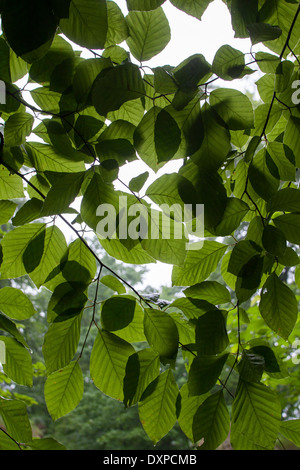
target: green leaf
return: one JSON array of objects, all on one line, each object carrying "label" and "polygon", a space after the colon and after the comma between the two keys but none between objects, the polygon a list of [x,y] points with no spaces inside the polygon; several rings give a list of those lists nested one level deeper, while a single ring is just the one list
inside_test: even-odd
[{"label": "green leaf", "polygon": [[79,57],[69,57],[65,59],[55,67],[51,75],[50,80],[49,87],[49,91],[51,91],[63,94],[68,92],[69,87],[71,87],[75,70],[77,65],[83,60]]},{"label": "green leaf", "polygon": [[186,297],[193,298],[198,298],[202,300],[205,300],[215,305],[225,303],[229,303],[231,299],[230,294],[227,288],[223,285],[216,281],[204,281],[194,285],[188,288],[183,291]]},{"label": "green leaf", "polygon": [[280,37],[282,33],[282,31],[279,27],[264,23],[254,23],[246,25],[248,30],[252,44],[253,45],[257,44],[260,42],[264,42],[272,40],[274,40]]},{"label": "green leaf", "polygon": [[77,239],[70,243],[68,250],[68,262],[64,266],[62,272],[63,275],[66,280],[74,282],[78,282],[89,283],[93,279],[96,274],[97,267],[95,258],[91,252],[81,239]]},{"label": "green leaf", "polygon": [[12,438],[7,435],[3,433],[1,433],[0,438],[0,450],[20,450],[20,449],[17,443]]},{"label": "green leaf", "polygon": [[10,51],[8,45],[3,37],[2,39],[1,37],[0,44],[0,61],[1,69],[0,76],[3,81],[10,82],[11,80],[11,76],[9,67],[10,57]]},{"label": "green leaf", "polygon": [[[2,28],[9,45],[13,49],[17,56],[23,56],[24,60],[31,62],[35,59],[44,55],[47,51],[51,44],[56,31],[57,25],[56,20],[49,3],[45,0],[33,0],[28,4],[23,2],[13,3],[5,3],[2,12]],[[31,27],[34,23],[35,28]]]},{"label": "green leaf", "polygon": [[172,284],[180,286],[189,286],[204,281],[216,268],[220,260],[225,253],[227,246],[218,242],[206,240],[200,250],[190,250],[188,251],[184,267],[174,266],[172,274]]},{"label": "green leaf", "polygon": [[129,183],[129,187],[131,191],[136,192],[140,192],[143,187],[149,176],[149,172],[147,171],[138,176],[131,179]]},{"label": "green leaf", "polygon": [[[1,95],[4,97],[1,100],[0,107],[0,111],[9,114],[17,112],[20,108],[22,109],[20,101],[18,101],[22,99],[21,95],[20,90],[16,85],[11,84],[8,82],[4,82],[5,87],[3,91],[2,87]],[[2,86],[3,87],[3,83]]]},{"label": "green leaf", "polygon": [[250,240],[240,240],[234,247],[231,253],[230,260],[228,266],[228,271],[236,276],[240,276],[243,277],[244,272],[244,268],[251,259],[259,254],[261,251],[260,247]]},{"label": "green leaf", "polygon": [[204,134],[202,143],[200,147],[191,157],[192,161],[202,170],[212,172],[218,170],[225,160],[230,149],[230,135],[229,130],[224,127],[219,123],[214,109],[206,106],[202,111],[202,122]]},{"label": "green leaf", "polygon": [[15,226],[18,226],[27,224],[35,220],[40,218],[40,216],[43,204],[41,200],[34,197],[33,198],[26,202],[25,203],[18,211],[15,216],[12,220],[12,224]]},{"label": "green leaf", "polygon": [[107,253],[115,258],[124,262],[137,265],[153,263],[156,263],[156,260],[148,253],[142,248],[141,244],[136,244],[133,248],[129,249],[119,240],[115,239],[110,240],[101,238],[99,241]]},{"label": "green leaf", "polygon": [[192,298],[186,298],[182,297],[173,301],[168,307],[168,309],[176,308],[181,310],[188,319],[198,319],[202,315],[210,310],[214,308],[214,305],[207,301],[202,299]]},{"label": "green leaf", "polygon": [[44,195],[45,197],[50,188],[50,186],[48,182],[43,176],[39,175],[35,175],[29,179],[30,184],[34,186],[34,189],[32,186],[28,185],[26,189],[29,196],[31,198],[39,199],[40,201],[44,201]]},{"label": "green leaf", "polygon": [[286,239],[283,233],[277,228],[271,225],[267,225],[263,230],[262,241],[264,247],[267,251],[275,256],[279,256],[284,255],[287,247],[286,244]]},{"label": "green leaf", "polygon": [[157,118],[162,109],[155,106],[150,109],[143,117],[136,129],[134,133],[134,145],[140,157],[153,171],[157,172],[167,161],[163,161],[159,162],[158,159],[156,144],[155,139],[155,133]]},{"label": "green leaf", "polygon": [[166,313],[160,310],[145,308],[145,317],[144,321],[145,335],[149,344],[155,351],[159,353],[162,359],[174,359],[178,350],[178,342],[179,340],[177,328],[172,318]]},{"label": "green leaf", "polygon": [[78,103],[81,104],[90,103],[90,96],[93,84],[95,80],[101,71],[112,66],[112,63],[110,59],[101,57],[102,58],[90,58],[83,61],[78,64],[75,70],[73,80],[73,89],[75,97]]},{"label": "green leaf", "polygon": [[[55,226],[45,228],[44,236],[41,242],[41,256],[37,258],[36,265],[35,263],[31,266],[32,261],[35,257],[37,253],[37,236],[33,239],[29,242],[23,255],[23,263],[28,273],[35,284],[38,288],[42,286],[51,272],[58,266],[62,258],[65,254],[67,250],[67,246],[65,238],[61,230]],[[40,237],[40,233],[38,237]]]},{"label": "green leaf", "polygon": [[24,197],[23,185],[21,179],[18,175],[12,174],[7,170],[4,166],[0,165],[0,200],[12,199],[16,198],[20,198]]},{"label": "green leaf", "polygon": [[231,15],[231,19],[232,27],[235,32],[235,38],[244,38],[249,37],[248,25],[255,22],[257,20],[258,10],[258,0],[248,0],[246,4],[241,0],[233,0],[227,3],[227,5]]},{"label": "green leaf", "polygon": [[146,191],[146,195],[156,204],[160,206],[163,211],[164,204],[170,207],[173,206],[175,210],[176,208],[181,210],[175,213],[174,217],[179,221],[182,217],[182,213],[184,210],[183,196],[182,194],[187,186],[187,192],[191,193],[191,188],[192,186],[187,179],[180,175],[176,173],[172,173],[170,174],[166,174],[159,177],[153,182],[149,186]]},{"label": "green leaf", "polygon": [[281,409],[280,403],[277,395],[263,384],[244,381],[240,380],[233,404],[233,412],[231,432],[231,444],[235,450],[255,450],[264,449],[273,450],[275,445],[280,425]]},{"label": "green leaf", "polygon": [[255,156],[250,165],[248,174],[249,176],[249,180],[255,192],[262,198],[267,201],[272,196],[275,194],[279,187],[280,182],[279,177],[278,170],[274,163],[265,149],[261,149]]},{"label": "green leaf", "polygon": [[291,419],[286,421],[282,421],[280,427],[280,433],[284,436],[290,441],[294,443],[295,445],[299,447],[300,445],[300,420],[298,419]]},{"label": "green leaf", "polygon": [[251,382],[255,382],[257,383],[261,381],[262,375],[264,370],[265,362],[264,357],[249,351],[243,350],[242,357],[238,365],[238,371],[242,379]]},{"label": "green leaf", "polygon": [[51,438],[34,438],[34,439],[30,441],[25,443],[25,446],[28,447],[33,450],[51,450],[55,451],[60,450],[66,450],[66,447],[62,444],[58,443],[55,439]]},{"label": "green leaf", "polygon": [[154,135],[155,145],[157,155],[158,163],[168,161],[173,158],[177,151],[181,142],[181,133],[179,128],[176,122],[170,114],[165,110],[161,109],[157,116],[155,123]]},{"label": "green leaf", "polygon": [[110,331],[114,331],[121,330],[127,326],[132,322],[134,315],[136,303],[134,299],[132,299],[120,296],[113,296],[105,301],[102,306],[101,313],[101,320],[102,326],[105,330]]},{"label": "green leaf", "polygon": [[46,171],[61,172],[81,172],[85,169],[82,155],[78,155],[76,159],[72,159],[72,160],[63,154],[55,150],[53,146],[45,144],[38,142],[28,142],[25,146],[29,160],[28,164],[32,167],[36,168],[36,170],[42,172]]},{"label": "green leaf", "polygon": [[[52,118],[52,119],[45,121],[48,135],[54,150],[60,153],[71,160],[78,160],[80,156],[80,152],[76,152],[68,135],[66,130],[61,122],[56,118]],[[81,156],[82,161],[83,160],[84,156]]]},{"label": "green leaf", "polygon": [[285,366],[274,349],[271,349],[270,345],[266,342],[262,340],[257,340],[256,339],[249,341],[249,347],[250,345],[249,354],[253,353],[257,356],[261,356],[264,360],[264,364],[263,366],[264,370],[270,377],[279,378],[287,377],[289,374]]},{"label": "green leaf", "polygon": [[212,70],[216,75],[225,80],[231,81],[237,78],[241,78],[245,72],[245,64],[244,53],[227,45],[222,45],[218,50],[215,55],[212,65]]},{"label": "green leaf", "polygon": [[267,147],[267,151],[277,168],[280,176],[280,179],[284,181],[295,181],[296,177],[295,171],[296,172],[294,155],[287,145],[280,142],[273,141],[275,142],[269,142]]},{"label": "green leaf", "polygon": [[96,136],[104,124],[104,122],[91,116],[80,115],[76,121],[74,129],[74,141],[77,148],[81,148],[87,145],[85,144],[94,138],[96,139]]},{"label": "green leaf", "polygon": [[261,299],[259,306],[259,310],[267,325],[281,337],[287,340],[287,339],[293,330],[298,317],[298,307],[297,300],[294,293],[287,285],[283,283],[275,273],[272,273],[267,279],[262,288]]},{"label": "green leaf", "polygon": [[132,344],[133,343],[145,342],[146,338],[144,332],[144,312],[140,304],[136,302],[134,297],[127,295],[126,298],[132,301],[135,301],[135,307],[132,320],[129,324],[122,329],[116,330],[115,334],[122,339]]},{"label": "green leaf", "polygon": [[215,310],[211,310],[198,318],[196,324],[196,347],[199,355],[204,355],[206,356],[218,354],[224,351],[229,344],[229,340],[226,328],[226,316],[227,312],[216,309]]},{"label": "green leaf", "polygon": [[117,292],[118,294],[122,294],[126,293],[126,289],[124,285],[116,277],[112,275],[106,275],[101,278],[101,283],[113,290]]},{"label": "green leaf", "polygon": [[16,210],[17,206],[17,204],[11,201],[5,201],[0,200],[0,224],[4,224],[7,223],[14,214]]},{"label": "green leaf", "polygon": [[58,370],[67,366],[74,357],[77,349],[80,336],[81,316],[79,315],[62,322],[55,322],[50,325],[44,337],[43,352],[47,373],[50,374]]},{"label": "green leaf", "polygon": [[26,386],[32,387],[33,383],[33,379],[32,362],[31,356],[29,352],[26,348],[13,338],[1,336],[1,341],[5,343],[5,356],[6,362],[3,366],[3,370],[12,380],[18,384]]},{"label": "green leaf", "polygon": [[262,72],[267,73],[275,73],[280,60],[278,56],[265,52],[259,52],[255,53],[255,59],[256,57],[257,64]]},{"label": "green leaf", "polygon": [[297,189],[287,187],[289,188],[284,188],[280,190],[272,196],[268,202],[267,207],[268,211],[271,212],[281,211],[286,212],[298,212],[300,209],[300,191]]},{"label": "green leaf", "polygon": [[287,247],[283,254],[282,254],[278,256],[278,263],[284,266],[295,266],[300,263],[300,259],[297,253],[291,247]]},{"label": "green leaf", "polygon": [[167,68],[165,68],[160,66],[153,69],[154,75],[154,87],[157,93],[167,94],[171,94],[176,92],[178,88],[178,86],[175,80]]},{"label": "green leaf", "polygon": [[171,3],[177,8],[192,16],[193,16],[200,20],[203,14],[212,0],[171,0]]},{"label": "green leaf", "polygon": [[26,405],[23,401],[19,400],[8,400],[0,397],[0,413],[1,415],[8,433],[18,442],[26,442],[32,440],[32,431],[29,419],[27,412]]},{"label": "green leaf", "polygon": [[60,113],[60,102],[62,95],[54,91],[49,91],[49,87],[40,87],[33,89],[30,93],[32,98],[39,108],[50,113]]},{"label": "green leaf", "polygon": [[125,376],[126,366],[128,359],[135,351],[133,347],[129,343],[109,332],[103,331],[99,331],[92,350],[90,362],[90,369],[91,377],[96,387],[109,396],[121,401],[124,399],[123,382]]},{"label": "green leaf", "polygon": [[83,47],[94,49],[103,49],[106,41],[108,28],[107,7],[106,1],[102,0],[71,0],[68,18],[64,18],[60,20],[59,25],[62,31],[70,40]]},{"label": "green leaf", "polygon": [[107,37],[106,36],[105,48],[110,47],[108,46],[119,44],[126,40],[129,34],[128,27],[124,16],[119,6],[113,1],[109,1],[107,4],[108,26]]},{"label": "green leaf", "polygon": [[10,68],[11,80],[13,84],[25,76],[28,72],[28,64],[21,58],[16,55],[12,49],[10,51]]},{"label": "green leaf", "polygon": [[191,88],[196,87],[200,84],[205,82],[210,76],[211,67],[202,54],[194,54],[181,62],[181,63],[172,70],[172,75],[175,79],[182,89],[187,89]]},{"label": "green leaf", "polygon": [[[277,2],[270,8],[269,2],[262,7],[259,13],[259,21],[279,27],[282,31],[280,37],[270,42],[266,42],[265,46],[279,55],[285,46],[288,35],[289,37],[289,46],[292,50],[298,42],[298,28],[294,28],[290,31],[291,25],[295,17],[297,10],[297,5],[294,5],[289,2],[283,1],[285,2]],[[288,47],[284,51],[283,57],[287,56],[289,52]]]},{"label": "green leaf", "polygon": [[193,442],[204,440],[203,444],[198,448],[202,450],[215,450],[218,446],[222,444],[227,437],[229,432],[230,422],[229,412],[227,408],[222,390],[221,390],[208,397],[199,407],[194,416],[193,421]]},{"label": "green leaf", "polygon": [[238,198],[232,197],[228,198],[226,207],[222,218],[218,225],[213,229],[213,233],[217,236],[226,236],[232,234],[240,225],[242,221],[249,211],[250,209],[248,205],[242,200]]},{"label": "green leaf", "polygon": [[197,410],[201,404],[205,401],[209,394],[204,394],[200,396],[196,396],[190,397],[187,384],[184,384],[180,390],[180,397],[179,395],[180,405],[178,423],[181,429],[185,434],[192,443],[193,441],[193,428],[192,430],[193,422],[193,418]]},{"label": "green leaf", "polygon": [[19,146],[26,142],[26,137],[29,136],[32,130],[34,119],[33,115],[26,113],[15,113],[9,117],[5,125],[5,133],[4,131],[5,144],[8,146]]},{"label": "green leaf", "polygon": [[72,202],[74,201],[80,190],[84,177],[85,172],[80,172],[78,173],[62,174],[60,177],[53,185],[50,189],[45,199],[41,213],[42,217],[51,215],[60,214],[67,210]]},{"label": "green leaf", "polygon": [[159,7],[163,4],[165,0],[126,0],[128,11],[135,10],[143,10],[147,11],[149,10],[153,10]]},{"label": "green leaf", "polygon": [[84,387],[83,375],[78,361],[71,363],[64,368],[55,372],[48,377],[45,384],[45,399],[48,410],[51,416],[54,421],[67,414],[77,407],[81,400],[83,395]]},{"label": "green leaf", "polygon": [[287,88],[290,84],[292,80],[294,70],[294,66],[293,62],[286,60],[279,63],[276,69],[275,82],[275,92],[279,93],[281,92],[285,92]]},{"label": "green leaf", "polygon": [[71,0],[52,0],[52,4],[53,10],[55,14],[58,18],[67,18],[69,14],[69,11]]},{"label": "green leaf", "polygon": [[261,141],[260,137],[258,136],[253,136],[250,141],[248,145],[246,150],[244,159],[246,163],[251,162],[254,157],[256,151]]},{"label": "green leaf", "polygon": [[126,373],[124,379],[124,402],[125,406],[132,406],[139,402],[143,393],[151,382],[152,382],[158,377],[160,369],[160,364],[159,355],[150,349],[143,349],[135,353],[130,356],[126,365]]},{"label": "green leaf", "polygon": [[291,149],[294,154],[295,158],[295,163],[298,168],[300,165],[300,153],[299,149],[300,139],[299,135],[300,125],[300,118],[299,118],[295,116],[290,116],[287,123],[284,135],[284,139],[283,142]]},{"label": "green leaf", "polygon": [[107,115],[108,119],[113,121],[124,120],[137,126],[141,120],[144,114],[144,107],[141,100],[132,100],[122,104],[118,110],[112,112]]},{"label": "green leaf", "polygon": [[71,44],[65,40],[62,36],[56,35],[53,40],[51,46],[46,54],[38,60],[34,61],[31,65],[29,71],[29,77],[38,83],[43,84],[50,84],[51,75],[55,67],[59,64],[64,60],[68,58],[74,57],[74,53]]},{"label": "green leaf", "polygon": [[19,289],[7,286],[0,289],[0,309],[4,314],[13,319],[20,320],[28,319],[36,313],[32,303],[26,295]]},{"label": "green leaf", "polygon": [[[171,370],[169,368],[159,376],[158,379],[151,383],[146,391],[147,396],[143,399],[143,397],[139,405],[139,416],[144,429],[147,434],[152,441],[154,445],[164,437],[173,427],[176,421],[176,404],[178,393],[178,388]],[[147,394],[148,389],[151,393]]]},{"label": "green leaf", "polygon": [[98,113],[105,116],[108,112],[118,110],[123,103],[140,98],[146,93],[140,71],[137,65],[129,63],[126,63],[103,71],[98,77],[95,82],[92,93],[92,101]]},{"label": "green leaf", "polygon": [[[172,218],[172,211],[170,216],[166,215],[163,212],[152,209],[148,215],[148,221],[146,220],[148,232],[144,238],[142,235],[141,247],[155,259],[168,264],[183,266],[186,256],[186,247],[188,243],[188,240],[184,230],[184,226],[182,222],[177,221]],[[131,222],[133,230],[140,221],[143,220],[143,214]],[[138,206],[136,211],[139,213]],[[131,227],[129,224],[129,231]]]},{"label": "green leaf", "polygon": [[80,315],[87,301],[87,294],[86,296],[87,285],[82,281],[80,282],[75,282],[71,281],[62,283],[55,288],[48,304],[48,317],[49,321],[62,322],[69,319]]},{"label": "green leaf", "polygon": [[140,62],[149,60],[162,51],[167,45],[171,39],[171,35],[169,23],[163,9],[161,7],[150,11],[130,11],[126,18],[127,23],[129,30],[129,36],[126,41],[132,55]]},{"label": "green leaf", "polygon": [[23,255],[29,243],[45,230],[45,224],[39,223],[34,224],[28,224],[10,231],[5,236],[2,241],[3,257],[3,262],[1,266],[1,272],[2,278],[7,275],[7,278],[14,278],[22,276],[27,273],[23,262]]},{"label": "green leaf", "polygon": [[0,315],[0,330],[4,331],[8,333],[15,338],[18,342],[24,346],[24,347],[29,348],[29,347],[22,335],[17,328],[16,324],[5,316],[1,314]]},{"label": "green leaf", "polygon": [[[190,168],[191,174],[187,173],[183,170],[182,175],[186,177],[192,184],[185,185],[180,188],[181,192],[181,196],[185,203],[199,204],[198,208],[200,212],[199,216],[197,216],[200,226],[200,230],[199,238],[202,238],[201,228],[203,228],[203,222],[201,218],[201,208],[204,208],[204,228],[213,232],[214,228],[221,222],[225,212],[228,200],[225,187],[219,174],[216,172],[215,161],[212,162],[210,170],[207,167],[205,172],[202,166],[205,162],[204,158],[205,152],[202,152],[203,160],[199,164],[199,168],[192,163]],[[197,205],[194,210],[197,215]]]},{"label": "green leaf", "polygon": [[231,130],[240,130],[249,129],[254,127],[254,117],[252,105],[248,97],[240,91],[226,88],[219,88],[211,92],[210,97],[210,104]]},{"label": "green leaf", "polygon": [[204,394],[208,392],[213,388],[217,381],[221,373],[228,356],[228,354],[223,354],[225,355],[219,357],[213,356],[201,356],[195,357],[191,365],[189,373],[188,383],[189,396],[195,396]]},{"label": "green leaf", "polygon": [[236,281],[235,288],[236,293],[238,301],[241,303],[251,298],[250,297],[254,294],[261,284],[263,274],[264,264],[264,258],[259,255],[255,255],[244,265]]},{"label": "green leaf", "polygon": [[282,231],[286,239],[292,243],[300,245],[300,235],[299,231],[300,223],[300,213],[290,213],[288,214],[284,214],[279,216],[272,219],[276,227]]},{"label": "green leaf", "polygon": [[[270,112],[269,109],[269,103],[263,103],[256,107],[254,111],[255,117],[255,135],[260,136],[264,129],[265,134],[268,135],[273,131],[281,117],[282,113],[282,108],[274,104]],[[266,129],[265,126],[266,122],[267,124]],[[268,114],[269,118],[267,119]]]}]

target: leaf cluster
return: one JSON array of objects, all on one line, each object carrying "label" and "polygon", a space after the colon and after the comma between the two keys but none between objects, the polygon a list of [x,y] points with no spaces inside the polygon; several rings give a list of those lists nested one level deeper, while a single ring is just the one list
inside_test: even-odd
[{"label": "leaf cluster", "polygon": [[[90,376],[98,390],[129,407],[137,405],[142,426],[154,445],[178,423],[185,435],[200,449],[217,449],[229,435],[232,447],[237,450],[274,449],[280,433],[299,446],[299,419],[284,420],[276,384],[288,383],[293,364],[289,354],[298,329],[298,297],[283,275],[288,270],[299,288],[300,201],[297,172],[300,165],[300,111],[298,98],[300,7],[296,1],[276,0],[226,1],[236,38],[249,38],[252,46],[248,54],[225,44],[218,49],[211,64],[198,52],[180,63],[148,67],[147,62],[157,56],[171,41],[171,31],[162,0],[127,0],[127,14],[113,1],[99,0],[29,1],[1,2],[0,75],[7,97],[0,107],[4,129],[0,151],[0,224],[11,223],[11,228],[0,236],[0,279],[13,280],[28,275],[36,287],[49,289],[50,298],[47,310],[48,329],[43,339],[43,353],[46,373],[45,398],[50,416],[56,421],[75,409],[84,395],[84,378],[80,362],[92,329],[97,332],[90,356]],[[182,297],[166,303],[157,295],[144,296],[114,269],[107,267],[90,242],[88,231],[97,233],[104,216],[97,209],[106,205],[114,207],[119,230],[116,236],[98,237],[100,246],[114,259],[137,266],[160,262],[172,265],[172,285],[183,288]],[[30,351],[19,326],[37,313],[26,294],[11,284],[0,290],[0,327],[6,352],[5,377],[21,385],[32,387],[33,370]],[[34,439],[24,401],[0,397],[0,414],[7,430],[0,430],[0,449],[55,449],[63,447],[52,439]],[[200,20],[211,0],[170,0],[174,7]],[[261,77],[255,82],[260,99],[257,106],[233,84],[256,73]],[[198,206],[204,206],[203,241],[189,245]],[[142,161],[146,171],[133,175],[128,185],[122,181],[122,170]],[[180,354],[186,361],[186,381],[179,387],[174,375]],[[138,238],[123,237],[124,211],[129,214],[124,227],[141,227]],[[158,171],[172,161],[179,163],[179,171],[161,175]],[[184,225],[179,215],[186,205],[192,206],[189,223]],[[112,290],[111,297],[102,300],[98,294],[100,282]],[[62,222],[76,237],[69,243],[58,221]],[[275,341],[283,341],[286,358],[276,352]],[[142,222],[149,220],[152,237],[142,233]],[[91,320],[83,338],[81,326],[88,312]],[[223,279],[212,279],[220,266]],[[178,211],[170,216],[167,209],[174,205]],[[230,387],[232,377],[237,377],[237,387]],[[167,224],[171,226],[168,237],[163,236]],[[147,184],[151,172],[155,181]],[[260,45],[265,51],[253,52]],[[138,203],[139,214],[132,212]]]}]

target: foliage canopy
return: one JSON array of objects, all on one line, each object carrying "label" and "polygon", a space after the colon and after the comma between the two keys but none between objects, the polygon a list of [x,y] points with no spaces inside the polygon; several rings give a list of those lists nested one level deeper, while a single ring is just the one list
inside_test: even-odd
[{"label": "foliage canopy", "polygon": [[[49,413],[55,421],[78,407],[85,390],[80,361],[91,329],[98,331],[90,357],[90,375],[96,387],[105,394],[124,403],[125,407],[138,406],[141,423],[154,445],[178,423],[183,432],[200,449],[217,449],[229,435],[234,450],[273,449],[280,434],[300,446],[300,420],[295,412],[290,420],[284,420],[280,391],[283,386],[299,388],[292,344],[299,336],[297,289],[300,285],[298,247],[300,243],[300,196],[298,181],[300,139],[299,70],[300,4],[292,0],[226,0],[236,38],[250,38],[252,45],[249,55],[225,44],[216,53],[211,65],[200,52],[178,64],[150,67],[146,63],[162,51],[171,40],[170,24],[163,8],[165,0],[127,0],[128,13],[124,14],[116,2],[103,0],[20,0],[16,2],[0,1],[2,32],[0,39],[0,75],[7,97],[0,107],[4,130],[1,142],[0,191],[0,223],[10,225],[1,233],[0,256],[1,280],[12,281],[0,290],[0,325],[6,356],[2,375],[23,386],[32,387],[34,370],[28,345],[21,332],[36,311],[27,295],[14,285],[13,280],[28,275],[36,287],[51,291],[47,314],[48,326],[43,348],[47,378],[44,392]],[[101,217],[96,209],[103,204],[112,204],[120,220],[119,197],[126,196],[129,210],[137,201],[149,215],[153,204],[204,204],[205,241],[199,249],[187,250],[185,240],[177,238],[172,230],[169,238],[99,238],[99,243],[112,258],[134,265],[146,265],[160,261],[173,265],[172,284],[184,288],[183,296],[167,303],[155,295],[143,296],[114,270],[102,278],[105,265],[94,249],[86,232],[96,230]],[[6,428],[0,431],[0,449],[55,449],[63,447],[52,439],[34,439],[24,401],[0,396],[0,413]],[[169,0],[179,10],[200,20],[211,0]],[[121,169],[140,159],[147,165],[147,171],[134,175],[123,191],[116,188]],[[260,77],[256,81],[259,100],[255,103],[233,83],[254,74]],[[148,178],[172,160],[183,163],[178,172],[160,176],[142,192]],[[180,354],[185,359],[186,379],[180,389],[173,375]],[[82,321],[87,310],[92,312],[91,322],[79,349]],[[110,298],[103,300],[97,296],[101,281],[113,291]],[[58,223],[60,219],[76,238],[69,243]],[[165,218],[160,218],[156,228],[161,235]],[[234,373],[238,378],[237,388],[229,387]],[[221,265],[222,278],[213,278]],[[92,285],[95,293],[92,299],[89,294]]]}]

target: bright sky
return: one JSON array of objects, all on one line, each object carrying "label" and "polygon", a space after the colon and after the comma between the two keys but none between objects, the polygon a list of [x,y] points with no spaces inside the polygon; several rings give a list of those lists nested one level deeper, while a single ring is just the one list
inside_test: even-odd
[{"label": "bright sky", "polygon": [[[151,61],[149,61],[149,65],[163,65],[167,64],[172,65],[177,65],[189,56],[195,53],[202,53],[208,61],[212,61],[214,55],[218,48],[227,43],[246,52],[250,51],[250,43],[248,39],[234,39],[234,32],[232,31],[230,15],[226,6],[222,0],[214,0],[208,7],[203,16],[201,21],[184,13],[176,8],[167,0],[162,6],[168,18],[171,29],[172,37],[171,41],[167,47],[157,56]],[[126,0],[115,0],[125,14],[127,10],[126,5]]]}]

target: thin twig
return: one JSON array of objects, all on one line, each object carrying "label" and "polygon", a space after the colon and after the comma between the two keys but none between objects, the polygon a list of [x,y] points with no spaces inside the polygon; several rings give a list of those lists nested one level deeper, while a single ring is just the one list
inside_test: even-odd
[{"label": "thin twig", "polygon": [[23,450],[20,444],[7,432],[2,428],[0,426],[0,431],[2,432],[10,439],[18,446],[20,450]]}]

